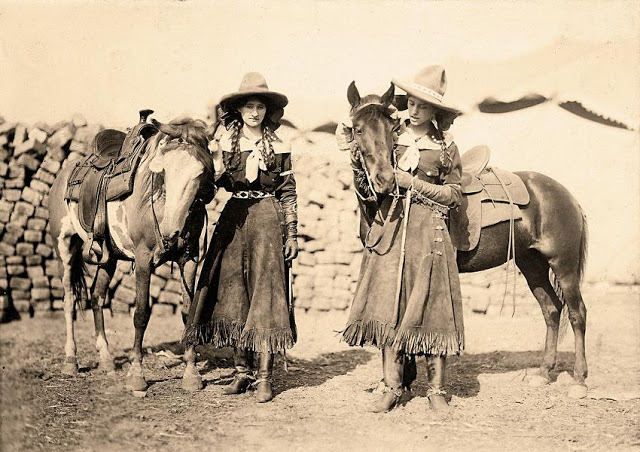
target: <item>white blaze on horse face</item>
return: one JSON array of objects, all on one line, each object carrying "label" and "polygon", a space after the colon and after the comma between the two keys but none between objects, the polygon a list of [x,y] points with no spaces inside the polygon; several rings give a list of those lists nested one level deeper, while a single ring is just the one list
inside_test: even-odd
[{"label": "white blaze on horse face", "polygon": [[166,192],[164,214],[159,226],[161,235],[165,238],[175,238],[183,229],[188,213],[197,193],[200,177],[204,171],[204,165],[195,157],[185,150],[177,149],[166,152],[163,158],[163,167],[165,174],[165,188]]}]

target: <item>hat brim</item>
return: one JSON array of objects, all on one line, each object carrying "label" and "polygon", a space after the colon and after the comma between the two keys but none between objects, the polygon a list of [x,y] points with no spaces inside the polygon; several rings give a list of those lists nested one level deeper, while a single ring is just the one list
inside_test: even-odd
[{"label": "hat brim", "polygon": [[283,109],[288,103],[288,98],[283,94],[267,90],[254,90],[250,91],[245,91],[232,93],[224,96],[220,99],[219,103],[222,109],[226,111],[230,108],[232,108],[240,102],[244,98],[255,96],[260,96],[268,99],[270,106],[274,109]]},{"label": "hat brim", "polygon": [[406,92],[407,94],[420,99],[436,107],[456,115],[457,116],[463,113],[460,109],[444,103],[440,100],[426,93],[413,88],[412,87],[412,82],[404,81],[405,80],[392,79],[392,83]]}]

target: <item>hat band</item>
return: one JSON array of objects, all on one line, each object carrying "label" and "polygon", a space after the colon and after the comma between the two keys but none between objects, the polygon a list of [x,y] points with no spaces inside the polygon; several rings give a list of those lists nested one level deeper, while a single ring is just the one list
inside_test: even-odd
[{"label": "hat band", "polygon": [[427,94],[433,97],[439,101],[442,102],[443,98],[443,95],[433,90],[422,85],[418,84],[414,82],[413,84],[412,82],[412,87],[417,90]]}]

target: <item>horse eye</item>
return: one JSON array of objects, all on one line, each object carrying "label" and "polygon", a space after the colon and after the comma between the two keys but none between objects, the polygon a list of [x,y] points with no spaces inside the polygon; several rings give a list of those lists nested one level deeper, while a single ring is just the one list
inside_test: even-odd
[{"label": "horse eye", "polygon": [[355,133],[359,135],[363,134],[363,133],[362,129],[361,129],[357,127],[354,128]]},{"label": "horse eye", "polygon": [[183,141],[182,137],[181,139],[180,137],[178,140],[179,143],[182,143]]}]

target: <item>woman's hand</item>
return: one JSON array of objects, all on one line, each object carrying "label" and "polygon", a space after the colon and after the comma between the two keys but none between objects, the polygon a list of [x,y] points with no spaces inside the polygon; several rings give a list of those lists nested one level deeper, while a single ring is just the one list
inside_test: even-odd
[{"label": "woman's hand", "polygon": [[298,254],[298,247],[297,240],[292,238],[290,238],[286,240],[284,247],[284,251],[285,259],[286,261],[290,261],[296,258]]},{"label": "woman's hand", "polygon": [[218,140],[217,139],[213,139],[209,141],[208,148],[211,153],[214,166],[215,176],[216,180],[224,173],[225,167],[222,156],[222,150]]},{"label": "woman's hand", "polygon": [[405,189],[409,188],[412,184],[413,180],[413,176],[408,172],[398,169],[397,169],[393,172],[395,172],[395,176],[398,186]]}]

